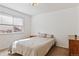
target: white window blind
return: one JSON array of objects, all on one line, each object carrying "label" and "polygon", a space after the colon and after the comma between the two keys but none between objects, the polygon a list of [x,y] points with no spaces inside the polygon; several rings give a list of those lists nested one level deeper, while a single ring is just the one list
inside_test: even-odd
[{"label": "white window blind", "polygon": [[19,32],[23,32],[23,21],[24,19],[20,17],[15,17],[10,15],[0,14],[0,34],[9,33]]},{"label": "white window blind", "polygon": [[14,17],[14,25],[21,25],[22,27],[23,23],[23,19],[22,18]]},{"label": "white window blind", "polygon": [[2,15],[2,24],[11,24],[9,25],[13,24],[13,20],[12,16],[4,15]]}]

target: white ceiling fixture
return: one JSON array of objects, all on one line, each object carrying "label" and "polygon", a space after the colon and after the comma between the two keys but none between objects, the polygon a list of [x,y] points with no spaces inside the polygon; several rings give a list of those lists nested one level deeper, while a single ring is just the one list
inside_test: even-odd
[{"label": "white ceiling fixture", "polygon": [[77,3],[37,3],[39,4],[35,7],[31,5],[33,3],[0,3],[2,5],[7,7],[21,12],[24,13],[28,14],[34,16],[32,15],[37,15],[43,13],[52,12],[64,9],[75,7],[79,6],[79,4]]},{"label": "white ceiling fixture", "polygon": [[32,4],[33,8],[34,7],[38,6],[38,0],[32,0],[33,3]]},{"label": "white ceiling fixture", "polygon": [[32,3],[33,8],[34,7],[38,6],[38,3]]}]

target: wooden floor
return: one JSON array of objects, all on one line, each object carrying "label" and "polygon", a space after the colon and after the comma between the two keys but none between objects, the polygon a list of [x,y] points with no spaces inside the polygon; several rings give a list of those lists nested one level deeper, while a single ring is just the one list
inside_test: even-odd
[{"label": "wooden floor", "polygon": [[[51,48],[51,49],[46,56],[68,56],[69,54],[69,53],[68,49],[63,48],[55,46],[56,47]],[[10,56],[12,55],[8,55],[8,49],[5,50],[1,51],[0,52],[0,56]],[[21,56],[18,54],[13,54],[13,56]]]},{"label": "wooden floor", "polygon": [[47,56],[69,56],[69,50],[65,48],[54,46],[56,47],[54,47],[48,52]]}]

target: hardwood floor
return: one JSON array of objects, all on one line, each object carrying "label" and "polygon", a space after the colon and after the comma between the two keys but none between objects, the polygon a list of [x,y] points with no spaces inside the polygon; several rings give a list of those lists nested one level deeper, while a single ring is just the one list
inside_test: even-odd
[{"label": "hardwood floor", "polygon": [[[56,47],[51,48],[51,49],[46,56],[68,56],[69,54],[69,53],[68,49],[63,48],[55,46]],[[12,55],[8,55],[8,49],[0,51],[0,56],[10,56]],[[13,56],[22,56],[18,54],[17,54],[13,54]]]},{"label": "hardwood floor", "polygon": [[56,47],[54,47],[48,52],[47,56],[69,56],[69,50],[65,48],[54,46]]}]

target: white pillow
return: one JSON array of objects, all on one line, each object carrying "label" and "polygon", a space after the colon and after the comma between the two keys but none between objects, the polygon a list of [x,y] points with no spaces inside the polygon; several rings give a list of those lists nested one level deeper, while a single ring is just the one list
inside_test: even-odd
[{"label": "white pillow", "polygon": [[49,34],[43,33],[38,33],[37,37],[38,35],[38,37],[47,38],[54,38],[54,35],[50,34],[52,35]]},{"label": "white pillow", "polygon": [[47,34],[43,33],[42,34],[41,32],[40,37],[46,38]]},{"label": "white pillow", "polygon": [[43,33],[38,33],[38,37],[46,38],[47,36],[47,34]]},{"label": "white pillow", "polygon": [[54,38],[54,35],[47,34],[47,38]]}]

